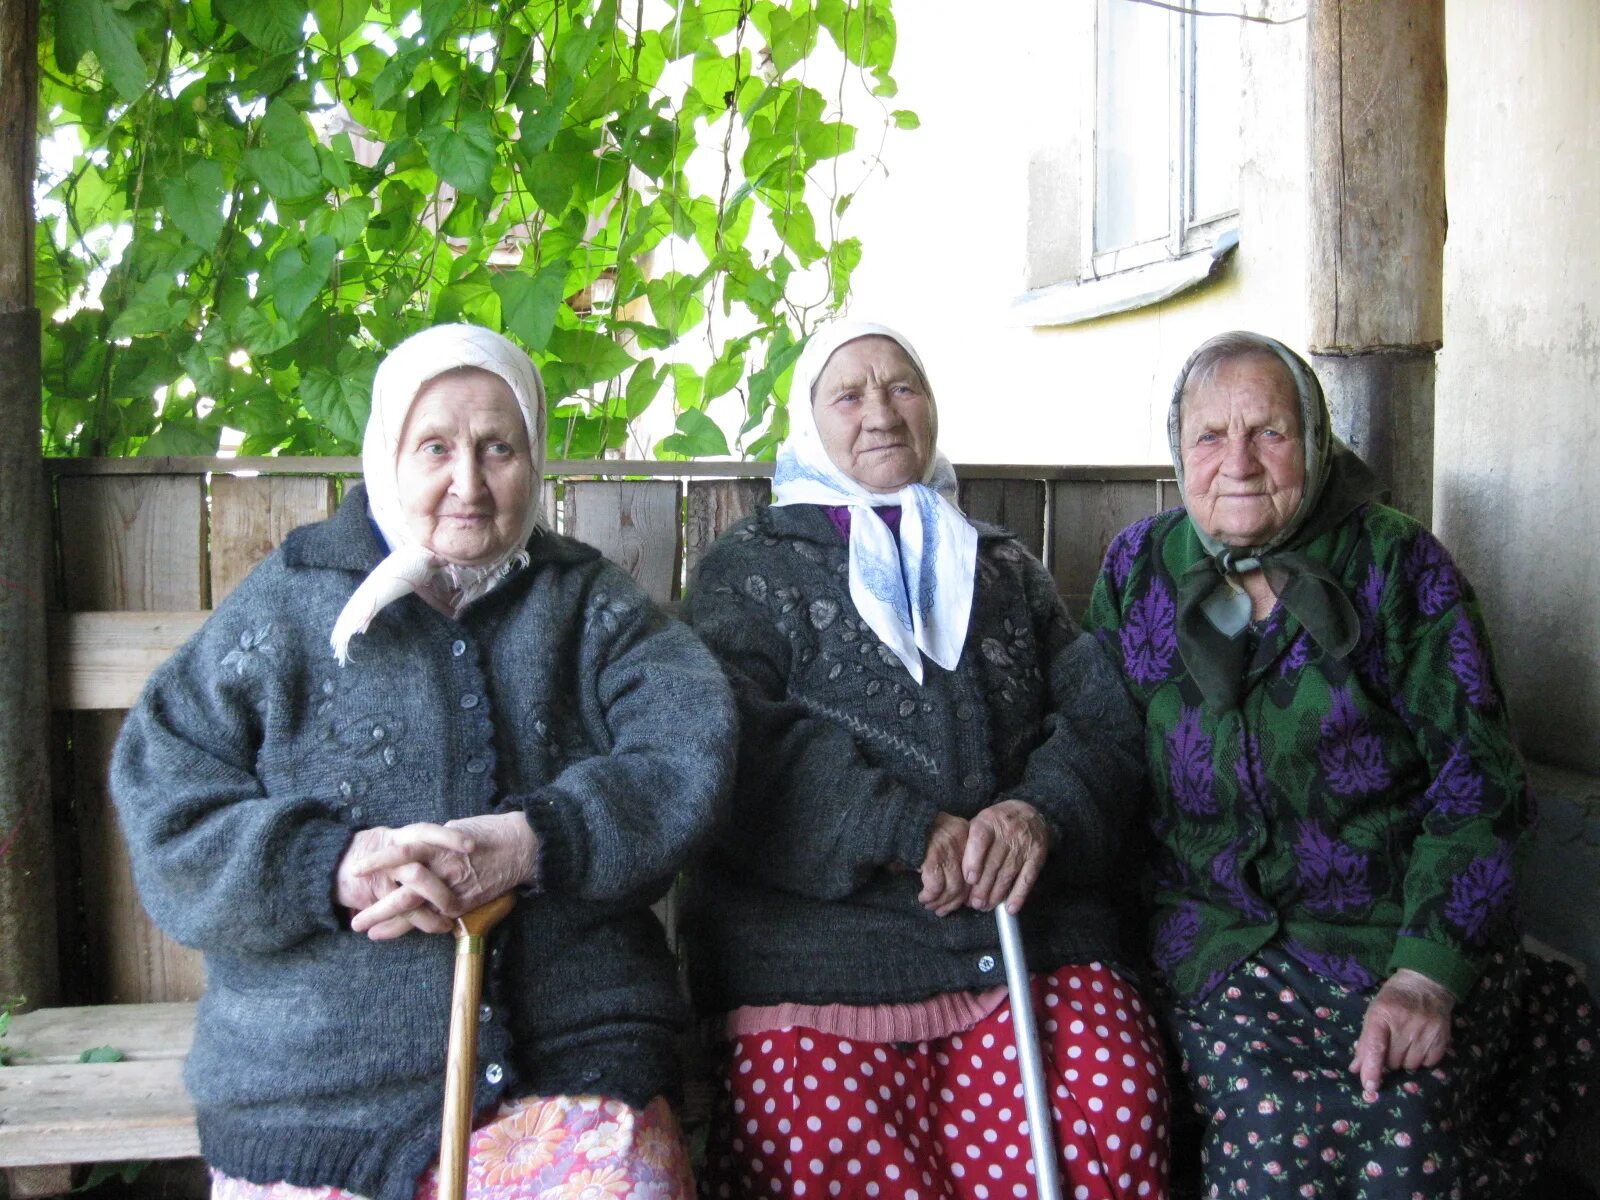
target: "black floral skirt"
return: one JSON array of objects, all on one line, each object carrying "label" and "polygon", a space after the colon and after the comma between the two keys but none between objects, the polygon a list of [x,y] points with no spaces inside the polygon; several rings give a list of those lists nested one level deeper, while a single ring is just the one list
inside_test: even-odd
[{"label": "black floral skirt", "polygon": [[1204,1193],[1209,1196],[1314,1197],[1348,1200],[1514,1196],[1526,1184],[1596,1074],[1597,1027],[1594,1007],[1584,984],[1564,966],[1517,952],[1496,955],[1468,1001],[1457,1005],[1450,1049],[1437,1069],[1387,1071],[1375,1099],[1366,1098],[1349,1067],[1371,992],[1352,991],[1324,978],[1271,947],[1237,967],[1204,1001],[1169,1009],[1188,1085],[1208,1125],[1202,1144]]}]

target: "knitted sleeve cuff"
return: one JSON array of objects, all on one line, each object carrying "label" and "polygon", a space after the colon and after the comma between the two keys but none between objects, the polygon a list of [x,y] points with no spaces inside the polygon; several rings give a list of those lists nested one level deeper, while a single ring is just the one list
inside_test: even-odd
[{"label": "knitted sleeve cuff", "polygon": [[1426,976],[1448,989],[1457,1000],[1463,999],[1471,990],[1482,971],[1478,965],[1451,947],[1419,937],[1402,935],[1398,937],[1388,964],[1389,974],[1401,968],[1408,968]]},{"label": "knitted sleeve cuff", "polygon": [[880,810],[883,815],[881,829],[884,862],[898,863],[914,870],[919,869],[926,857],[929,837],[937,810],[933,804],[902,787],[898,789],[893,802],[885,804]]},{"label": "knitted sleeve cuff", "polygon": [[586,870],[586,845],[580,822],[571,815],[565,797],[555,789],[546,787],[521,798],[521,808],[537,840],[535,881],[532,886],[534,891],[563,894],[572,892],[583,878]]},{"label": "knitted sleeve cuff", "polygon": [[301,864],[305,869],[285,878],[286,886],[276,890],[283,906],[278,918],[286,926],[303,926],[305,935],[342,928],[347,922],[347,915],[337,902],[337,871],[356,832],[355,827],[333,820],[312,820],[304,824],[280,861]]}]

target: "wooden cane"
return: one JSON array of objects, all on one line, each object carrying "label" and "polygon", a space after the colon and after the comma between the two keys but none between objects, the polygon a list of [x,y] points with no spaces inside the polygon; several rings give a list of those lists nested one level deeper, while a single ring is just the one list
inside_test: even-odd
[{"label": "wooden cane", "polygon": [[515,898],[509,892],[459,917],[454,924],[456,949],[438,1174],[439,1200],[464,1200],[468,1141],[474,1110],[478,1009],[482,988],[483,956],[486,934],[511,911]]},{"label": "wooden cane", "polygon": [[1038,1200],[1060,1200],[1060,1185],[1053,1134],[1052,1106],[1047,1091],[1036,1028],[1027,967],[1019,929],[1015,916],[1001,903],[994,909],[1004,959],[1019,1067],[1023,1086]]}]

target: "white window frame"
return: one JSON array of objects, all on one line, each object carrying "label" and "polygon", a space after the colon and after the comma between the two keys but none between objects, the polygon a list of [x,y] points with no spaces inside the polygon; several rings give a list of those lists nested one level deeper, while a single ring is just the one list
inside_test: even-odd
[{"label": "white window frame", "polygon": [[1079,196],[1079,270],[1076,278],[1034,289],[1013,300],[1011,316],[1016,323],[1030,325],[1068,324],[1143,307],[1192,288],[1214,275],[1238,243],[1239,208],[1205,214],[1193,212],[1195,140],[1195,70],[1197,21],[1231,19],[1168,12],[1178,35],[1169,39],[1167,74],[1170,111],[1168,156],[1167,231],[1149,240],[1104,251],[1095,250],[1095,232],[1098,186],[1099,93],[1106,5],[1128,0],[1095,0],[1092,19],[1093,51],[1083,78],[1078,170]]},{"label": "white window frame", "polygon": [[1095,219],[1099,192],[1098,157],[1100,122],[1098,87],[1104,46],[1102,39],[1106,6],[1129,0],[1096,0],[1094,30],[1095,58],[1083,111],[1085,126],[1081,140],[1083,192],[1082,251],[1083,279],[1092,279],[1213,248],[1222,232],[1238,224],[1239,208],[1206,215],[1193,213],[1195,138],[1195,70],[1197,21],[1230,19],[1169,12],[1167,16],[1179,35],[1169,39],[1168,83],[1170,112],[1168,158],[1168,229],[1164,235],[1144,242],[1099,252],[1095,245]]}]

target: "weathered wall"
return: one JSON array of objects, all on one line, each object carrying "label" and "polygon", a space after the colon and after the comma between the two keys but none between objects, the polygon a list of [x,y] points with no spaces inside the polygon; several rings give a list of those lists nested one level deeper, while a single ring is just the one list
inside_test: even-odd
[{"label": "weathered wall", "polygon": [[[865,189],[848,214],[867,251],[855,278],[853,314],[877,314],[906,330],[923,352],[941,401],[941,445],[957,461],[1102,463],[1165,461],[1165,410],[1171,381],[1188,352],[1208,335],[1232,327],[1257,328],[1304,346],[1304,23],[1243,26],[1245,81],[1240,245],[1225,276],[1196,293],[1132,313],[1068,327],[1038,330],[1007,325],[1007,306],[1046,268],[1076,259],[1080,216],[1076,192],[1083,107],[1092,103],[1092,1],[1015,0],[991,12],[925,3],[899,5],[898,97],[891,103],[917,111],[923,126],[893,139],[888,178]],[[1303,0],[1274,0],[1274,15],[1303,13]]]},{"label": "weathered wall", "polygon": [[1445,334],[1437,384],[1436,525],[1483,597],[1525,749],[1533,758],[1600,775],[1600,328],[1600,195],[1595,188],[1600,146],[1600,7],[1591,0],[1557,0],[1531,7],[1513,0],[1453,0],[1447,7],[1448,68],[1452,83],[1447,134],[1447,186],[1450,226],[1445,255]]}]

